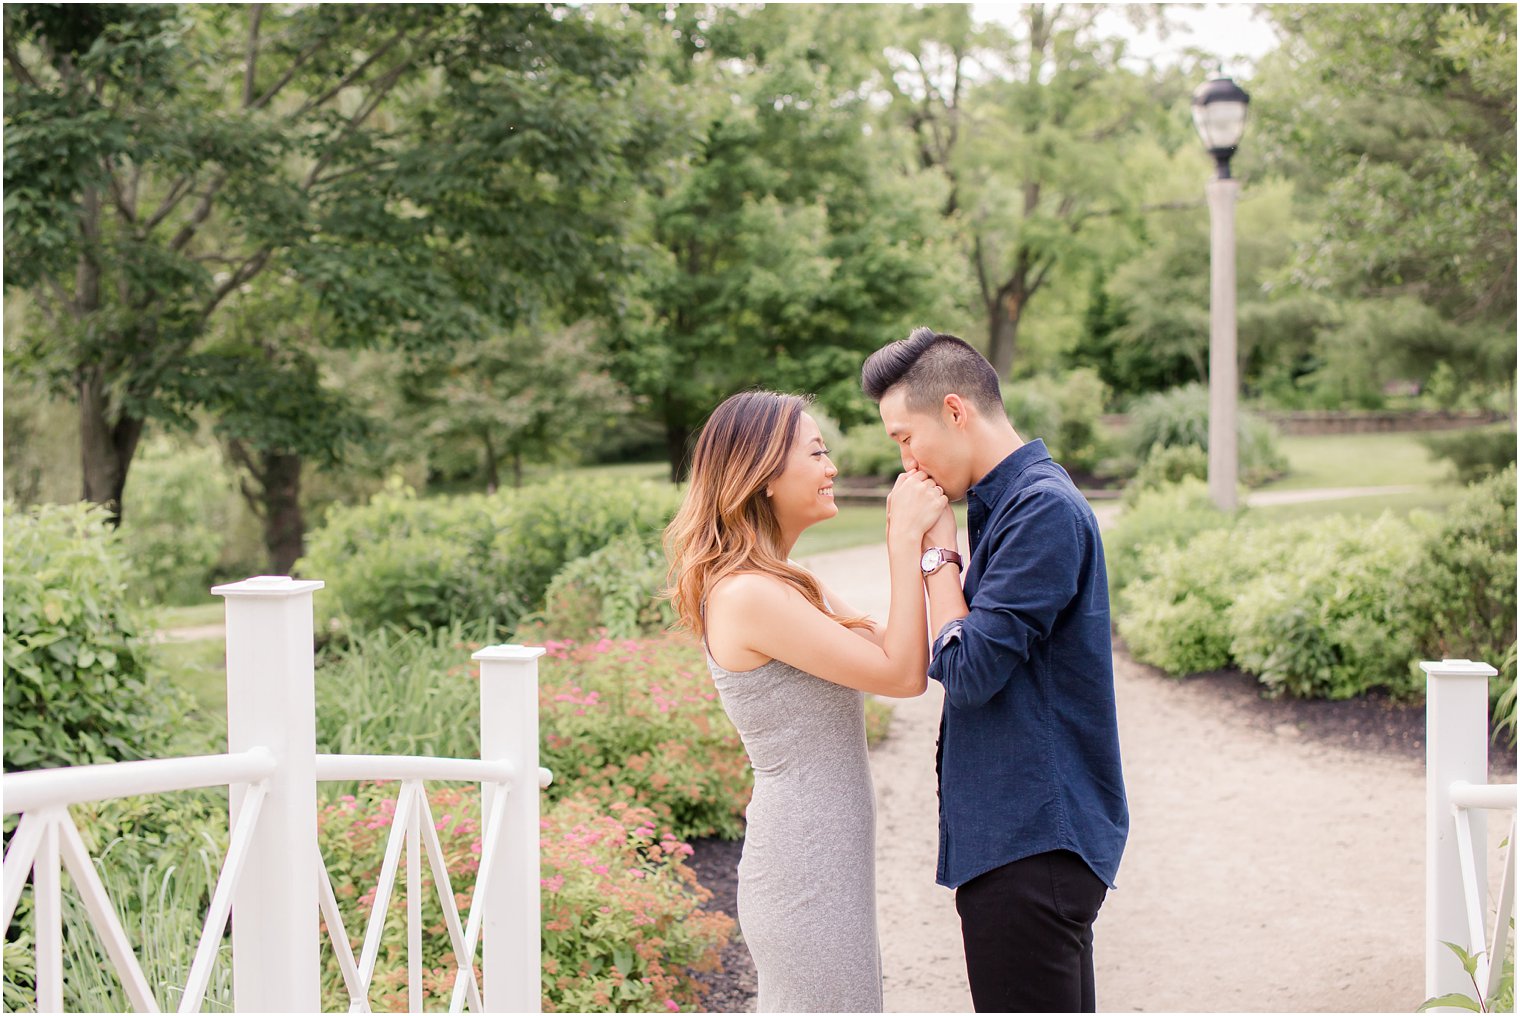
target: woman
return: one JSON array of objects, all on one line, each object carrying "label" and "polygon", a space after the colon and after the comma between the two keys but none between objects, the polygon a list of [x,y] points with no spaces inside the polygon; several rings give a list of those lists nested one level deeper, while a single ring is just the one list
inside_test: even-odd
[{"label": "woman", "polygon": [[923,536],[948,504],[942,491],[921,471],[902,476],[888,499],[887,537],[891,575],[891,604],[885,629],[856,613],[788,557],[803,530],[838,513],[833,497],[834,467],[803,397],[747,391],[726,400],[710,417],[697,441],[688,493],[664,537],[671,562],[671,597],[681,625],[704,636],[708,663],[725,709],[742,737],[756,777],[739,874],[738,919],[758,972],[758,1011],[881,1011],[882,1000],[874,882],[874,797],[865,742],[863,692],[908,698],[924,691],[928,661],[927,623],[919,561]]}]

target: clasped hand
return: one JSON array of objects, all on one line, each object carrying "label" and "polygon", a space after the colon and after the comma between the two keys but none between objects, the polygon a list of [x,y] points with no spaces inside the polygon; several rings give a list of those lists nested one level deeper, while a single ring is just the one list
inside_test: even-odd
[{"label": "clasped hand", "polygon": [[920,540],[948,511],[949,502],[943,490],[923,470],[912,470],[900,474],[887,500],[887,522],[889,539],[896,536],[906,539]]}]

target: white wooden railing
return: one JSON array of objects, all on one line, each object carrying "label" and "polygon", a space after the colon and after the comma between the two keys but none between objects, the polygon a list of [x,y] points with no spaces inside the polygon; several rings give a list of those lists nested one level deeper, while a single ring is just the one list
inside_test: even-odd
[{"label": "white wooden railing", "polygon": [[[369,995],[388,907],[405,851],[410,1009],[422,1007],[422,854],[425,849],[458,966],[450,1011],[540,1011],[539,799],[551,776],[538,766],[537,647],[494,646],[473,654],[480,665],[481,759],[316,754],[312,596],[324,583],[263,576],[212,589],[227,602],[228,754],[65,768],[4,775],[3,812],[21,816],[4,859],[3,923],[8,926],[30,877],[33,889],[38,1011],[63,1011],[62,870],[67,870],[135,1010],[159,1012],[156,998],[69,811],[71,804],[224,785],[230,788],[230,841],[178,1011],[198,1012],[231,914],[234,1008],[240,1011],[314,1012],[320,1008],[318,912],[329,934],[353,1011],[369,1011]],[[382,867],[359,958],[355,957],[317,839],[317,781],[399,780],[400,784]],[[467,919],[461,920],[423,785],[428,780],[480,782],[482,789],[482,852]],[[481,982],[474,975],[476,949],[481,953]]]},{"label": "white wooden railing", "polygon": [[[1515,839],[1516,784],[1488,784],[1488,679],[1497,673],[1490,665],[1464,660],[1421,663],[1427,677],[1427,806],[1426,997],[1474,993],[1474,983],[1446,943],[1455,943],[1478,958],[1477,983],[1486,999],[1492,996],[1499,982],[1515,908]],[[1488,811],[1510,812],[1510,824],[1496,909],[1490,932],[1488,914],[1489,890],[1487,816]]]}]

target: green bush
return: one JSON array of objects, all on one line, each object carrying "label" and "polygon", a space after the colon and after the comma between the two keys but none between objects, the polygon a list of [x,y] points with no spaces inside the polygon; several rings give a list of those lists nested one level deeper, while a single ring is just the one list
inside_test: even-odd
[{"label": "green bush", "polygon": [[1493,688],[1498,694],[1492,694],[1491,721],[1494,741],[1503,739],[1511,750],[1515,748],[1517,736],[1517,644],[1512,642],[1498,665],[1499,674],[1494,680]]},{"label": "green bush", "polygon": [[1187,479],[1180,483],[1143,492],[1119,517],[1112,530],[1104,536],[1104,549],[1111,594],[1116,596],[1130,582],[1146,577],[1141,558],[1149,548],[1177,546],[1206,530],[1231,527],[1238,515],[1221,512],[1213,503],[1205,483],[1195,479]]},{"label": "green bush", "polygon": [[485,567],[495,585],[508,591],[508,624],[542,606],[549,583],[565,565],[602,548],[624,535],[650,536],[663,530],[679,505],[679,491],[669,484],[619,482],[608,480],[580,480],[525,488],[516,492],[493,542]]},{"label": "green bush", "polygon": [[1228,613],[1243,585],[1262,572],[1278,568],[1300,535],[1294,527],[1253,529],[1238,527],[1201,531],[1184,544],[1160,544],[1144,549],[1140,569],[1147,577],[1126,586],[1119,598],[1119,632],[1135,658],[1178,676],[1227,667],[1234,661],[1231,652],[1232,633]]},{"label": "green bush", "polygon": [[140,594],[156,603],[185,604],[206,601],[233,517],[237,495],[214,444],[182,449],[167,441],[150,442],[134,460],[123,498],[127,508],[121,528],[123,543],[139,582]]},{"label": "green bush", "polygon": [[[1516,578],[1517,556],[1516,469],[1514,465],[1473,486],[1438,519],[1426,523],[1418,562],[1409,575],[1390,592],[1408,622],[1419,659],[1467,658],[1497,664],[1516,641]],[[1502,676],[1493,679],[1491,695],[1495,708],[1506,684]],[[1411,674],[1418,679],[1417,660],[1411,662]]]},{"label": "green bush", "polygon": [[654,634],[669,627],[675,620],[674,612],[667,601],[656,599],[667,578],[667,561],[657,532],[621,536],[601,549],[567,564],[550,584],[545,596],[545,625],[560,638],[580,640],[597,632],[620,640]]},{"label": "green bush", "polygon": [[327,583],[316,604],[320,631],[340,620],[362,631],[388,624],[416,627],[443,625],[455,618],[477,621],[495,614],[483,568],[504,502],[479,495],[418,500],[412,491],[394,482],[365,505],[333,508],[322,526],[307,535],[307,553],[295,566],[295,573]]},{"label": "green bush", "polygon": [[741,740],[722,708],[699,647],[680,637],[616,641],[604,639],[582,645],[550,640],[543,663],[540,702],[543,764],[562,777],[547,790],[553,800],[572,792],[610,803],[623,800],[649,807],[682,839],[717,835],[732,839],[743,833],[743,814],[752,789],[752,776]]},{"label": "green bush", "polygon": [[1456,432],[1435,432],[1422,436],[1421,441],[1435,458],[1450,459],[1457,482],[1466,484],[1479,481],[1515,466],[1517,433],[1513,428],[1485,429]]},{"label": "green bush", "polygon": [[155,661],[146,635],[150,625],[129,582],[129,571],[119,536],[107,525],[104,511],[82,505],[38,506],[23,513],[5,507],[4,690],[5,719],[4,766],[7,771],[135,759],[164,753],[172,743],[176,719],[191,708],[187,697],[171,685]]},{"label": "green bush", "polygon": [[1024,440],[1043,439],[1053,458],[1068,468],[1088,473],[1094,472],[1106,453],[1105,440],[1099,423],[1109,392],[1095,371],[1081,367],[1057,378],[1039,377],[1003,385],[1002,391],[1006,410],[1013,425]]},{"label": "green bush", "polygon": [[1360,520],[1337,517],[1321,521],[1311,528],[1291,530],[1292,553],[1279,568],[1266,569],[1243,589],[1230,610],[1231,652],[1241,668],[1255,674],[1273,694],[1336,699],[1350,698],[1376,687],[1399,695],[1417,690],[1408,665],[1417,653],[1410,627],[1391,594],[1396,585],[1407,580],[1420,555],[1419,543],[1410,524],[1388,514],[1370,525]]},{"label": "green bush", "polygon": [[[661,828],[650,810],[625,802],[610,808],[574,797],[544,809],[540,845],[543,898],[542,983],[544,1010],[635,1012],[700,1008],[702,988],[692,972],[715,969],[720,950],[733,932],[732,918],[700,909],[708,895],[685,862],[692,849]],[[354,932],[372,900],[394,814],[395,785],[367,784],[321,808],[319,834],[339,905],[353,916],[345,924]],[[463,914],[474,889],[483,844],[478,794],[472,789],[429,786],[429,804],[452,890]],[[445,1005],[452,993],[456,962],[429,867],[421,890],[424,1004]],[[377,1011],[408,1011],[406,924],[392,919],[382,934],[370,1000]],[[323,1011],[343,1010],[347,996],[334,954],[324,949]],[[391,906],[399,910],[407,890],[400,879]]]},{"label": "green bush", "polygon": [[[1191,384],[1143,397],[1131,409],[1127,440],[1135,461],[1143,464],[1157,449],[1183,446],[1193,446],[1208,450],[1209,409],[1207,388],[1199,384]],[[1268,423],[1248,413],[1241,413],[1237,424],[1238,458],[1241,479],[1249,485],[1256,485],[1286,471],[1288,462],[1278,447],[1276,432]]]},{"label": "green bush", "polygon": [[1180,483],[1190,478],[1207,483],[1207,450],[1195,445],[1179,445],[1155,449],[1124,487],[1123,504],[1132,507],[1143,493]]},{"label": "green bush", "polygon": [[[611,801],[627,791],[635,803],[652,808],[678,836],[738,836],[752,784],[745,752],[713,689],[700,648],[678,637],[637,640],[602,639],[584,644],[543,639],[548,654],[540,660],[541,763],[557,775],[546,796],[556,800],[574,791]],[[424,633],[383,630],[362,634],[329,653],[316,675],[318,751],[334,753],[387,753],[479,757],[478,666],[469,658],[480,646],[468,628],[456,625]]]},{"label": "green bush", "polygon": [[549,582],[565,564],[601,548],[620,535],[659,531],[673,514],[679,497],[675,488],[660,484],[578,479],[484,495],[422,499],[395,483],[365,505],[333,509],[323,526],[308,537],[308,553],[296,566],[302,575],[327,581],[326,595],[319,599],[319,617],[326,629],[334,620],[360,631],[391,623],[411,627],[446,625],[456,620],[508,628],[541,605]]}]

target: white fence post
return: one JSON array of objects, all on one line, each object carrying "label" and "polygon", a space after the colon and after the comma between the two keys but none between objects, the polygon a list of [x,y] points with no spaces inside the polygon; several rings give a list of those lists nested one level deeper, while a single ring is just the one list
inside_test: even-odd
[{"label": "white fence post", "polygon": [[[261,576],[211,589],[226,599],[226,627],[229,751],[235,753],[262,746],[273,752],[277,762],[232,903],[234,1009],[240,1011],[315,1012],[320,1008],[319,912],[316,831],[315,723],[312,593],[324,585],[319,581],[297,581],[285,576]],[[235,827],[246,789],[232,787],[230,816]]]},{"label": "white fence post", "polygon": [[[512,784],[505,807],[504,825],[484,898],[478,898],[474,905],[483,907],[482,942],[483,1003],[487,1012],[541,1012],[541,939],[539,787],[538,658],[546,651],[542,648],[511,645],[486,646],[471,657],[480,663],[481,726],[481,760],[509,762],[513,768]],[[482,823],[491,812],[492,801],[489,789],[483,788]]]},{"label": "white fence post", "polygon": [[[1488,679],[1497,672],[1488,664],[1463,660],[1420,663],[1427,676],[1427,752],[1426,919],[1426,997],[1458,992],[1472,995],[1473,983],[1445,942],[1468,946],[1468,924],[1450,787],[1455,780],[1477,785],[1487,783],[1488,705]],[[1471,814],[1477,885],[1486,887],[1486,824],[1482,810]]]}]

